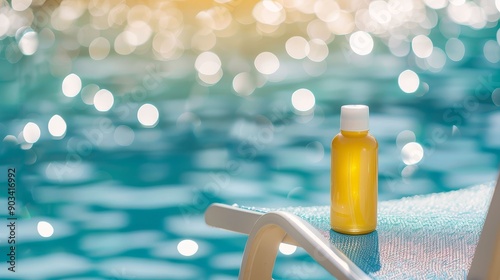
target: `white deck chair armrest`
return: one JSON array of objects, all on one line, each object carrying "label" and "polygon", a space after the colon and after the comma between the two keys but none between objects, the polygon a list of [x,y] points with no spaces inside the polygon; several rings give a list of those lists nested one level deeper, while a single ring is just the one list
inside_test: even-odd
[{"label": "white deck chair armrest", "polygon": [[[206,224],[215,227],[249,235],[254,225],[261,216],[265,215],[262,213],[246,210],[233,206],[218,203],[214,203],[208,207],[208,208],[205,212],[205,220]],[[299,246],[292,238],[287,235],[281,242],[292,245]]]},{"label": "white deck chair armrest", "polygon": [[262,213],[246,210],[233,206],[218,203],[214,203],[209,206],[205,212],[205,220],[206,224],[211,226],[236,232],[243,233],[248,235],[256,221],[264,214]]},{"label": "white deck chair armrest", "polygon": [[240,280],[255,280],[272,279],[272,273],[279,246],[283,239],[288,236],[304,249],[321,265],[330,273],[338,279],[371,279],[348,258],[327,240],[312,226],[302,219],[290,213],[280,211],[267,213],[258,219],[251,231],[246,245],[239,277]]},{"label": "white deck chair armrest", "polygon": [[371,279],[347,257],[326,239],[312,226],[302,219],[290,213],[284,212],[271,212],[266,214],[242,209],[237,207],[215,203],[208,208],[205,213],[205,220],[208,225],[246,234],[249,234],[244,253],[239,279],[250,280],[257,280],[272,279],[272,272],[280,243],[286,243],[302,247],[321,265],[330,273],[338,279]]}]

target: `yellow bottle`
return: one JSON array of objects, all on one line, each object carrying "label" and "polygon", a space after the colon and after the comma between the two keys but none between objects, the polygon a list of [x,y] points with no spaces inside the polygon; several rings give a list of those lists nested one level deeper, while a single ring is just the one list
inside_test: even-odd
[{"label": "yellow bottle", "polygon": [[331,207],[330,216],[331,228],[335,231],[347,234],[365,234],[376,230],[377,220],[378,178],[378,144],[375,138],[368,133],[369,127],[369,107],[364,105],[346,105],[341,107],[340,133],[332,140],[331,153]]}]

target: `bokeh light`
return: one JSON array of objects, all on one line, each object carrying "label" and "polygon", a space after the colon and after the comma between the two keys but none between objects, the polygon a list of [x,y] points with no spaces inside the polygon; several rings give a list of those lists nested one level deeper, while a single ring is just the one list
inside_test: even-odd
[{"label": "bokeh light", "polygon": [[278,57],[274,54],[270,52],[262,52],[255,58],[254,63],[255,68],[261,73],[266,75],[270,75],[276,72],[280,66],[280,63]]},{"label": "bokeh light", "polygon": [[405,178],[411,177],[418,169],[418,166],[416,165],[410,165],[406,166],[402,169],[401,174],[402,177]]},{"label": "bokeh light", "polygon": [[96,93],[100,90],[99,86],[98,86],[94,84],[88,84],[90,85],[86,85],[81,91],[81,98],[84,103],[88,105],[93,105],[94,103],[94,98]]},{"label": "bokeh light", "polygon": [[426,59],[426,61],[429,67],[429,70],[434,71],[440,71],[444,66],[446,62],[447,57],[445,52],[441,49],[436,47],[434,47],[432,52],[430,56]]},{"label": "bokeh light", "polygon": [[118,145],[123,146],[128,146],[132,144],[134,140],[135,136],[135,134],[133,130],[129,127],[125,125],[120,125],[116,127],[114,132],[113,135],[114,140]]},{"label": "bokeh light", "polygon": [[279,246],[279,250],[282,254],[287,255],[291,255],[296,252],[297,246],[284,243],[281,243]]},{"label": "bokeh light", "polygon": [[131,46],[139,46],[144,44],[148,41],[152,34],[152,29],[146,22],[139,20],[133,22],[126,27],[124,33],[123,31],[125,41]]},{"label": "bokeh light", "polygon": [[[355,21],[354,23],[353,15],[347,11],[341,10],[337,19],[333,21],[327,23],[328,27],[333,34],[340,35],[346,35],[350,33],[354,30],[355,26]],[[363,46],[365,45],[364,40],[362,40],[362,42],[355,43],[357,44],[356,48],[359,49],[363,50],[368,48]],[[369,40],[367,36],[364,35],[362,36]],[[353,45],[351,43],[351,49]]]},{"label": "bokeh light", "polygon": [[66,132],[67,126],[66,122],[65,121],[61,116],[56,114],[52,117],[51,118],[48,123],[48,127],[49,133],[53,136],[57,138],[64,136]]},{"label": "bokeh light", "polygon": [[100,60],[105,59],[108,55],[110,51],[110,44],[108,40],[106,38],[102,37],[97,37],[99,38],[96,38],[90,43],[89,48],[89,54],[92,59],[96,60]]},{"label": "bokeh light", "polygon": [[445,8],[448,3],[448,1],[446,0],[424,0],[425,4],[429,7],[433,9],[440,9]]},{"label": "bokeh light", "polygon": [[[169,60],[179,58],[182,54],[184,50],[184,46],[180,40],[177,35],[169,31],[162,31],[155,35],[152,42],[154,54],[162,60]],[[211,38],[209,34],[208,36],[202,38],[197,41],[193,38],[192,42],[193,48],[197,48],[202,51],[209,50],[215,45],[215,36]],[[209,32],[210,35],[214,33]],[[214,39],[211,42],[210,39]]]},{"label": "bokeh light", "polygon": [[407,165],[413,165],[419,163],[423,158],[424,154],[424,150],[422,146],[419,143],[415,142],[412,142],[405,144],[401,151],[401,155],[403,162]]},{"label": "bokeh light", "polygon": [[446,42],[445,49],[446,53],[450,60],[454,61],[458,61],[462,60],[465,54],[465,46],[462,41],[456,38],[451,38]]},{"label": "bokeh light", "polygon": [[372,1],[369,5],[369,12],[370,18],[374,20],[380,24],[384,26],[388,25],[391,22],[392,18],[392,13],[390,12],[391,8],[393,9],[393,7],[391,7],[390,8],[388,3],[384,1],[376,0],[378,1]]},{"label": "bokeh light", "polygon": [[39,235],[45,238],[51,237],[54,233],[54,229],[52,225],[48,222],[44,221],[40,221],[37,225],[37,230]]},{"label": "bokeh light", "polygon": [[243,72],[238,74],[234,77],[232,85],[234,90],[238,95],[243,96],[247,96],[251,94],[252,94],[255,89],[255,84],[253,80],[254,80],[250,73],[246,72]]},{"label": "bokeh light", "polygon": [[19,48],[24,55],[28,55],[28,56],[32,55],[37,51],[39,43],[38,37],[37,33],[31,30],[25,32],[24,33],[19,41]]},{"label": "bokeh light", "polygon": [[315,105],[315,96],[310,90],[302,88],[297,90],[292,94],[291,100],[293,107],[300,112],[307,112],[313,109]]},{"label": "bokeh light", "polygon": [[500,46],[496,40],[489,40],[484,44],[483,51],[485,59],[491,63],[498,63],[500,60]]},{"label": "bokeh light", "polygon": [[287,40],[285,45],[286,49],[286,51],[290,57],[294,58],[295,59],[302,59],[306,57],[309,53],[310,49],[309,44],[306,39],[300,36],[293,36]]},{"label": "bokeh light", "polygon": [[105,89],[100,89],[102,90],[97,91],[93,99],[93,104],[96,109],[97,110],[103,112],[109,111],[113,105],[114,103],[114,99],[113,94],[109,91]]},{"label": "bokeh light", "polygon": [[194,241],[189,239],[185,239],[185,240],[180,241],[177,246],[177,249],[180,254],[187,257],[195,255],[198,251],[199,247],[198,243]]},{"label": "bokeh light", "polygon": [[139,109],[137,113],[137,116],[138,120],[143,126],[148,127],[153,127],[157,124],[159,117],[159,112],[157,108],[154,105],[150,104],[143,104]]},{"label": "bokeh light", "polygon": [[65,96],[70,97],[75,97],[80,91],[82,86],[82,82],[79,76],[73,73],[71,73],[65,77],[62,83],[62,91]]},{"label": "bokeh light", "polygon": [[24,139],[27,143],[31,144],[35,143],[40,139],[41,133],[40,129],[38,125],[32,122],[28,122],[24,127],[22,133],[22,135]]},{"label": "bokeh light", "polygon": [[429,57],[432,53],[433,49],[433,44],[429,37],[428,37],[424,35],[417,35],[412,39],[412,43],[411,45],[413,52],[417,57],[421,58],[425,58]]},{"label": "bokeh light", "polygon": [[136,46],[129,43],[127,39],[128,37],[132,37],[134,35],[132,34],[128,35],[128,31],[125,31],[121,33],[115,38],[113,49],[114,47],[115,52],[121,55],[128,55],[132,53],[136,48]]},{"label": "bokeh light", "polygon": [[12,0],[11,5],[13,10],[18,11],[24,11],[29,8],[29,7],[32,3],[32,1],[30,0]]},{"label": "bokeh light", "polygon": [[9,31],[10,27],[10,19],[3,13],[1,13],[0,16],[0,37],[6,36],[4,35]]},{"label": "bokeh light", "polygon": [[310,21],[307,26],[307,33],[310,39],[319,39],[325,42],[329,43],[333,41],[335,37],[332,33],[328,27],[328,24],[318,19],[317,19]]},{"label": "bokeh light", "polygon": [[396,139],[396,143],[399,148],[401,148],[408,143],[417,141],[416,140],[416,136],[414,132],[410,130],[406,130],[399,132]]},{"label": "bokeh light", "polygon": [[418,89],[420,84],[420,80],[418,76],[414,71],[410,70],[406,70],[402,72],[401,72],[398,78],[398,84],[402,91],[406,93],[414,93]]},{"label": "bokeh light", "polygon": [[314,11],[317,17],[321,20],[325,22],[331,22],[339,18],[340,13],[341,9],[339,5],[336,1],[330,0],[320,0],[314,2]]},{"label": "bokeh light", "polygon": [[286,14],[284,9],[282,5],[276,1],[269,0],[265,1],[260,1],[255,4],[254,8],[252,13],[254,18],[260,23],[268,25],[272,25],[276,26],[284,22],[286,18]]},{"label": "bokeh light", "polygon": [[211,75],[207,75],[202,73],[198,73],[198,77],[201,81],[202,83],[200,84],[205,85],[209,85],[207,86],[213,85],[219,82],[221,79],[223,75],[223,73],[222,69],[219,69],[215,74]]},{"label": "bokeh light", "polygon": [[215,53],[211,52],[202,52],[197,58],[195,62],[195,67],[198,72],[203,75],[209,76],[217,74],[220,71],[221,67],[221,61],[220,59]]},{"label": "bokeh light", "polygon": [[496,88],[492,93],[491,97],[493,102],[496,106],[500,107],[500,88]]},{"label": "bokeh light", "polygon": [[320,62],[324,60],[328,57],[329,51],[328,47],[325,42],[320,39],[313,39],[307,44],[310,46],[310,50],[307,55],[308,58],[312,61],[316,62]]},{"label": "bokeh light", "polygon": [[350,35],[349,42],[350,46],[353,52],[359,55],[367,55],[371,53],[373,49],[374,45],[373,39],[369,33],[362,31],[358,31]]}]

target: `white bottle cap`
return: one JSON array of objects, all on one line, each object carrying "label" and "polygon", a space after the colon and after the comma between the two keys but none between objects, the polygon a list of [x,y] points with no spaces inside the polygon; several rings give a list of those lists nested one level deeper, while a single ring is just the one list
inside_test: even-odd
[{"label": "white bottle cap", "polygon": [[345,105],[341,107],[340,129],[346,131],[365,131],[369,130],[369,107],[365,105]]}]

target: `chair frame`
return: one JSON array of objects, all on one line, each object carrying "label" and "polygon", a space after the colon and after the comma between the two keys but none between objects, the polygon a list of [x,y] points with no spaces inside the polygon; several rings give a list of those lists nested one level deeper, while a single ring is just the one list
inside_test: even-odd
[{"label": "chair frame", "polygon": [[468,277],[469,280],[477,280],[481,279],[498,280],[500,279],[500,175],[499,175],[491,201],[490,205],[480,237],[469,272]]},{"label": "chair frame", "polygon": [[[290,213],[281,211],[271,212],[265,214],[217,203],[212,205],[206,210],[205,217],[206,223],[212,226],[230,230],[250,235],[245,247],[240,273],[238,279],[243,280],[253,280],[272,279],[272,272],[280,243],[286,243],[302,247],[321,265],[332,275],[339,279],[372,279],[324,237],[312,226],[302,219]],[[472,280],[500,280],[500,176],[499,174],[484,224],[469,271],[467,279]]]}]

